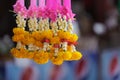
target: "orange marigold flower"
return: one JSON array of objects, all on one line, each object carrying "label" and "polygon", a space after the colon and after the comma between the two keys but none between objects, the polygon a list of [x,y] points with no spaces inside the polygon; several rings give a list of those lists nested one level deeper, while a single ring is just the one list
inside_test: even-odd
[{"label": "orange marigold flower", "polygon": [[71,42],[76,42],[78,40],[78,36],[76,34],[72,34],[70,39],[68,40]]},{"label": "orange marigold flower", "polygon": [[59,38],[62,39],[67,39],[67,40],[71,39],[71,33],[67,31],[65,31],[59,30],[58,33]]},{"label": "orange marigold flower", "polygon": [[69,60],[72,56],[71,52],[67,51],[63,52],[65,51],[62,51],[63,55],[62,56],[64,60]]},{"label": "orange marigold flower", "polygon": [[76,51],[72,53],[72,56],[70,60],[78,60],[82,58],[82,54],[80,52]]},{"label": "orange marigold flower", "polygon": [[14,27],[13,32],[15,35],[24,34],[25,32],[23,28],[15,28]]},{"label": "orange marigold flower", "polygon": [[17,42],[21,41],[25,38],[24,35],[25,34],[21,34],[19,35],[14,35],[12,38],[13,41]]},{"label": "orange marigold flower", "polygon": [[40,64],[44,64],[48,62],[49,58],[48,53],[43,51],[38,51],[40,52],[35,52],[35,54],[33,58],[36,63]]}]

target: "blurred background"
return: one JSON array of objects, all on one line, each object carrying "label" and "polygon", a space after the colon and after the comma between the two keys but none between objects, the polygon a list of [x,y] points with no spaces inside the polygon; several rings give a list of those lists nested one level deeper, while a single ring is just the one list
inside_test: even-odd
[{"label": "blurred background", "polygon": [[[15,14],[9,11],[13,9],[12,5],[14,5],[16,1],[17,0],[1,0],[0,3],[0,80],[120,80],[120,22],[120,0],[72,0],[72,9],[73,11],[76,15],[76,21],[73,22],[74,28],[74,32],[78,34],[79,36],[79,41],[78,39],[79,44],[77,46],[77,50],[82,52],[83,56],[82,60],[70,62],[64,62],[61,66],[57,66],[53,65],[50,63],[43,65],[39,65],[30,60],[24,59],[17,59],[13,58],[9,51],[9,50],[16,45],[12,42],[11,38],[13,34],[12,30],[15,26],[16,28],[15,18]],[[26,6],[29,6],[29,0],[25,0],[26,2]]]}]

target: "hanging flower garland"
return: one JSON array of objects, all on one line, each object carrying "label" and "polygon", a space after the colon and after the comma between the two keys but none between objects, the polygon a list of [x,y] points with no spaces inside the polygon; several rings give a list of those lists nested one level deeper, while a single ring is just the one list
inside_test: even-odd
[{"label": "hanging flower garland", "polygon": [[76,50],[75,46],[77,42],[78,38],[78,36],[77,35],[73,33],[73,27],[72,22],[74,19],[74,14],[72,13],[71,6],[71,0],[63,0],[63,6],[61,2],[61,0],[39,0],[39,6],[36,5],[36,0],[31,0],[31,3],[29,8],[28,11],[24,5],[24,0],[17,0],[16,4],[12,7],[14,7],[14,12],[17,14],[16,19],[17,27],[13,29],[14,36],[12,37],[13,41],[17,43],[16,46],[16,48],[11,49],[11,52],[14,57],[19,58],[26,58],[33,59],[36,63],[40,64],[44,64],[48,62],[49,60],[54,64],[59,65],[63,63],[63,61],[68,61],[77,60],[81,59],[82,55],[81,53]]}]

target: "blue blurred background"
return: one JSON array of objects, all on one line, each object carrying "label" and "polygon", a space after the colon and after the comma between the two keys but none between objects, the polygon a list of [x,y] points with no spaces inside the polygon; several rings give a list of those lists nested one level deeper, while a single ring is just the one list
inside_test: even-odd
[{"label": "blue blurred background", "polygon": [[[61,66],[57,66],[50,63],[43,65],[39,65],[30,60],[24,59],[17,59],[13,58],[9,51],[9,50],[16,45],[12,42],[11,38],[13,34],[12,32],[12,28],[16,26],[14,13],[10,12],[10,10],[13,10],[12,5],[15,4],[16,0],[1,0],[0,3],[0,80],[120,80],[120,0],[72,0],[72,9],[73,11],[76,15],[76,21],[73,22],[74,28],[74,32],[76,32],[79,36],[79,41],[78,39],[79,44],[77,46],[77,50],[81,51],[83,55],[82,59],[78,61],[64,62]],[[29,4],[29,0],[25,0],[26,1],[26,5],[28,8]]]}]

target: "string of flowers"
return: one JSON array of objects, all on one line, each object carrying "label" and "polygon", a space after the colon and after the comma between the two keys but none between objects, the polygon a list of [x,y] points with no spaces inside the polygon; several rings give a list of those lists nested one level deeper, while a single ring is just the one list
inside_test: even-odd
[{"label": "string of flowers", "polygon": [[81,59],[82,55],[81,53],[76,50],[75,46],[77,42],[78,38],[78,36],[74,33],[73,32],[73,28],[72,21],[74,20],[74,16],[76,16],[72,13],[71,6],[71,0],[63,0],[63,6],[61,0],[39,0],[39,6],[36,5],[36,0],[32,0],[30,1],[31,3],[29,9],[26,9],[25,5],[24,7],[24,0],[17,0],[16,4],[12,7],[14,7],[14,12],[17,14],[16,19],[17,27],[13,29],[14,36],[12,38],[15,43],[16,41],[16,47],[12,49],[11,50],[12,55],[17,58],[28,58],[33,60],[37,63],[40,64],[44,64],[48,62],[50,60],[53,64],[60,65],[64,62],[62,61],[68,61],[77,60]]}]

